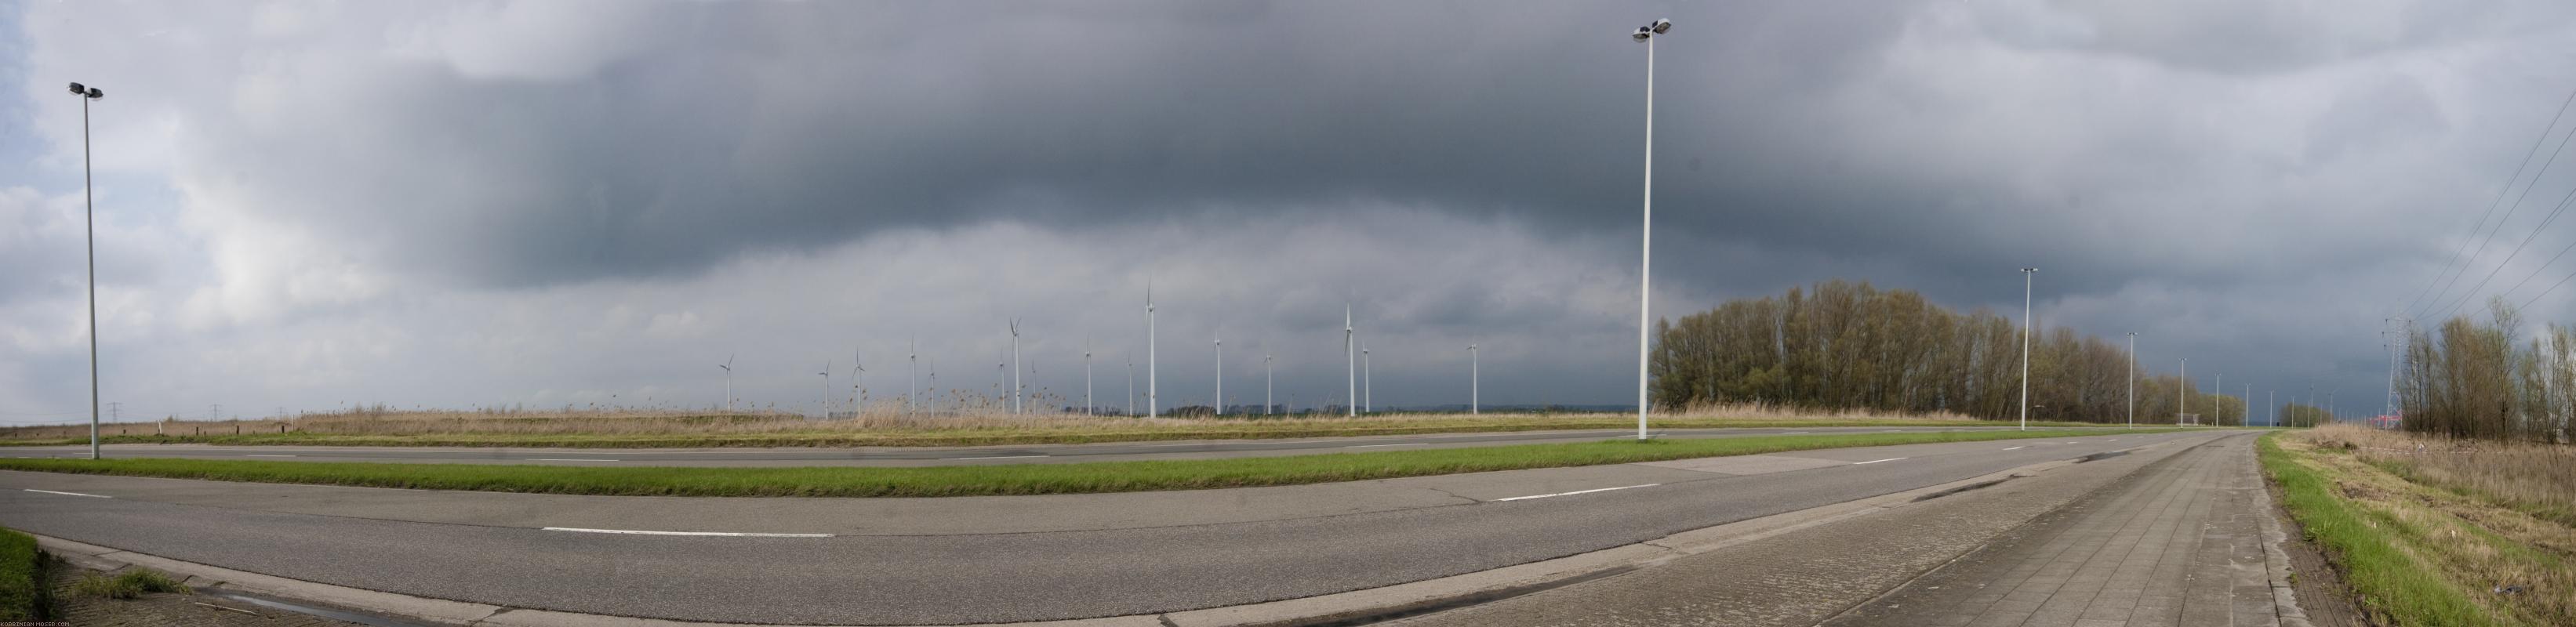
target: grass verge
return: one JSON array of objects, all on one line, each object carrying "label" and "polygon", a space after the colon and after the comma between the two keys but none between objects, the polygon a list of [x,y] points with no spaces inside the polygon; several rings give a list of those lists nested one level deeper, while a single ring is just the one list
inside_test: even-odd
[{"label": "grass verge", "polygon": [[193,590],[161,572],[138,567],[113,576],[96,573],[87,573],[70,588],[74,594],[96,598],[125,600],[137,598],[148,593],[174,593],[193,594]]},{"label": "grass verge", "polygon": [[878,467],[711,468],[697,467],[571,467],[523,465],[404,464],[162,459],[0,459],[0,469],[233,481],[591,495],[830,497],[922,497],[1094,493],[1289,485],[1505,470],[1625,463],[1813,449],[2033,438],[2054,438],[2158,432],[2170,430],[2038,430],[1846,434],[1574,443],[1223,459],[886,468]]},{"label": "grass verge", "polygon": [[2576,581],[2568,562],[2569,528],[2467,495],[2414,483],[2335,448],[2314,447],[2306,434],[2275,433],[2260,439],[2260,459],[2267,475],[2281,487],[2283,505],[2339,568],[2366,610],[2396,625],[2495,626],[2576,624],[2576,605],[2567,592]]},{"label": "grass verge", "polygon": [[0,623],[23,623],[39,621],[50,616],[45,585],[44,558],[32,536],[0,527]]}]

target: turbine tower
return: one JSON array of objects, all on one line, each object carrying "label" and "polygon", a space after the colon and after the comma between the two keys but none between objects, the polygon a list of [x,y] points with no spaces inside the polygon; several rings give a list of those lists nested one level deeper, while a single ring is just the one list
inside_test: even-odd
[{"label": "turbine tower", "polygon": [[[1349,399],[1346,410],[1348,416],[1355,417],[1357,413],[1359,400],[1357,387],[1355,363],[1346,363],[1346,377],[1350,379],[1349,384]],[[1346,362],[1355,361],[1354,346],[1354,330],[1352,326],[1349,306],[1346,302],[1345,339]]]},{"label": "turbine tower", "polygon": [[1471,357],[1471,415],[1480,415],[1480,406],[1479,394],[1480,386],[1480,372],[1477,345],[1472,344],[1468,347]]},{"label": "turbine tower", "polygon": [[730,365],[734,360],[734,356],[729,356],[727,362],[718,366],[724,371],[726,396],[726,409],[728,413],[734,411],[734,397],[731,389],[730,378],[731,369]]},{"label": "turbine tower", "polygon": [[1158,416],[1157,380],[1155,334],[1155,309],[1151,296],[1150,281],[1147,290],[1148,354],[1148,371],[1146,399],[1149,419]]},{"label": "turbine tower", "polygon": [[1019,336],[1016,317],[1009,322],[1011,350],[1011,365],[1012,375],[1008,383],[1011,387],[1010,393],[1012,406],[1012,413],[1017,414],[1022,413],[1021,400],[1022,386],[1020,382],[1019,366],[1020,361],[1017,343]]}]

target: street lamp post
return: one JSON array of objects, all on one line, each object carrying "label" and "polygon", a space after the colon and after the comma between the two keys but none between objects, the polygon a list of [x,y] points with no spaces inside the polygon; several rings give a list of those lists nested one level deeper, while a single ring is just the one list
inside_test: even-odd
[{"label": "street lamp post", "polygon": [[2129,340],[2127,387],[2127,420],[2129,428],[2134,428],[2135,398],[2136,384],[2135,371],[2136,360],[2135,351],[2135,332],[2127,333]]},{"label": "street lamp post", "polygon": [[99,439],[100,426],[95,285],[94,207],[90,154],[89,103],[102,98],[104,91],[75,82],[69,84],[69,92],[81,98],[83,117],[85,239],[88,280],[87,294],[89,327],[91,393],[92,398],[91,459],[101,458]]},{"label": "street lamp post", "polygon": [[2025,335],[2022,350],[2022,368],[2020,429],[2026,431],[2029,408],[2029,348],[2032,334],[2035,326],[2031,318],[2031,290],[2032,280],[2037,268],[2028,267],[2021,270],[2025,273],[2025,315],[2024,319]]},{"label": "street lamp post", "polygon": [[2182,426],[2184,415],[2187,411],[2187,392],[2189,383],[2187,367],[2189,358],[2184,358],[2180,360],[2177,395],[2177,427]]},{"label": "street lamp post", "polygon": [[1653,41],[1657,36],[1669,32],[1671,20],[1659,19],[1649,25],[1640,27],[1632,36],[1634,41],[1647,44],[1646,127],[1643,197],[1643,235],[1641,251],[1640,327],[1638,361],[1638,441],[1648,439],[1648,365],[1651,325],[1649,304],[1651,287],[1652,161],[1654,48]]},{"label": "street lamp post", "polygon": [[1477,346],[1472,344],[1468,347],[1471,357],[1471,415],[1480,415],[1480,370]]}]

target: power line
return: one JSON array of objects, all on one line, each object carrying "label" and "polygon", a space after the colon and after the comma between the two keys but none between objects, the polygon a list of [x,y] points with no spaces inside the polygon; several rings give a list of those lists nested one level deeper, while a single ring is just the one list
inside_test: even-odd
[{"label": "power line", "polygon": [[[2487,218],[2493,215],[2495,208],[2499,206],[2503,197],[2512,190],[2515,182],[2520,180],[2522,172],[2527,168],[2539,145],[2545,142],[2546,134],[2552,130],[2568,109],[2571,104],[2576,104],[2576,92],[2571,92],[2548,124],[2535,137],[2534,142],[2512,176],[2508,178],[2507,185],[2501,189],[2472,229],[2472,239],[2478,230],[2482,230]],[[2438,274],[2411,300],[2403,311],[2413,311],[2435,284],[2441,283],[2444,276],[2449,275],[2452,266],[2458,262],[2467,248],[2466,240]]]},{"label": "power line", "polygon": [[[2504,260],[2475,286],[2464,292],[2460,300],[2443,311],[2443,316],[2447,316],[2469,301],[2504,268],[2543,230],[2568,208],[2571,201],[2576,201],[2576,187],[2572,187],[2546,218],[2532,229],[2515,247]],[[2546,265],[2534,270],[2533,274],[2537,275]],[[2576,129],[2571,129],[2570,136],[2576,136]],[[2510,294],[2509,290],[2498,295],[2500,296]]]},{"label": "power line", "polygon": [[[2452,286],[2456,285],[2458,277],[2463,276],[2474,263],[2475,258],[2482,255],[2485,248],[2502,229],[2526,198],[2531,190],[2562,153],[2569,139],[2576,139],[2576,126],[2571,126],[2570,130],[2553,150],[2552,156],[2535,172],[2530,183],[2524,184],[2522,193],[2517,195],[2515,202],[2508,206],[2504,216],[2497,220],[2493,229],[2489,229],[2474,253],[2467,257],[2468,262],[2461,264],[2459,271],[2435,296],[2433,302],[2437,304],[2445,300]],[[2461,301],[2465,302],[2475,291],[2474,287]],[[2417,315],[2410,317],[2423,318],[2427,316]],[[2472,237],[2478,237],[2473,229]],[[2571,98],[2576,98],[2576,94],[2571,94]]]}]

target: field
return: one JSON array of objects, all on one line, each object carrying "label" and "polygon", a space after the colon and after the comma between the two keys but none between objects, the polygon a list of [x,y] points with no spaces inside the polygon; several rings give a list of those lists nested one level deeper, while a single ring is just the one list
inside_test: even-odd
[{"label": "field", "polygon": [[[897,411],[872,411],[828,421],[778,413],[715,413],[660,410],[472,411],[400,411],[377,408],[256,420],[197,421],[183,420],[109,424],[101,430],[103,442],[379,446],[525,446],[607,448],[806,446],[962,446],[1174,440],[1315,437],[1582,429],[1634,428],[1633,413],[1491,413],[1475,416],[1452,413],[1372,414],[1358,417],[1306,414],[1276,416],[1156,418],[1049,413],[1020,414],[960,412],[910,415]],[[1999,426],[2013,423],[1975,420],[1953,415],[1920,416],[1856,412],[1817,412],[1747,405],[1698,408],[1653,418],[1655,428],[1882,426]],[[87,443],[89,426],[81,424],[0,428],[0,445],[55,445]],[[2085,423],[2034,422],[2034,426],[2090,426]]]},{"label": "field", "polygon": [[257,482],[540,493],[654,496],[914,497],[1088,493],[1289,485],[1520,469],[1625,463],[1814,449],[1923,443],[2071,437],[2155,431],[2038,430],[1795,435],[1683,440],[1617,441],[1249,458],[1010,465],[879,468],[831,467],[769,468],[577,467],[514,465],[442,465],[165,459],[0,459],[0,469]]},{"label": "field", "polygon": [[2265,438],[2262,463],[2281,488],[2283,504],[2311,538],[2327,550],[2368,611],[2390,623],[2406,625],[2576,625],[2576,533],[2576,522],[2569,519],[2571,499],[2576,499],[2576,447],[2446,440],[2339,425]]}]

